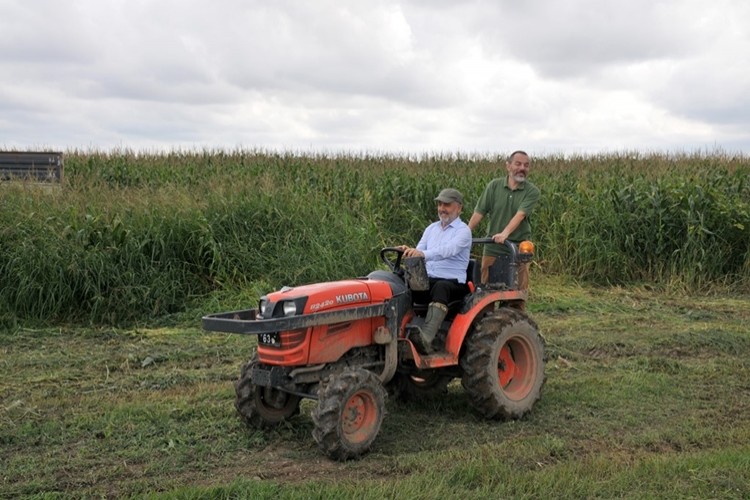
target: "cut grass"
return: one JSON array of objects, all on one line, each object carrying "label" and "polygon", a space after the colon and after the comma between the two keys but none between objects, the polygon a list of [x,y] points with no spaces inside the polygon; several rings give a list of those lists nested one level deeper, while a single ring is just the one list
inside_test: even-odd
[{"label": "cut grass", "polygon": [[549,360],[543,397],[527,419],[509,422],[484,421],[472,410],[458,380],[452,383],[446,396],[417,405],[388,401],[388,414],[371,453],[357,462],[337,463],[322,457],[311,437],[313,401],[304,401],[301,414],[279,429],[264,432],[245,428],[235,414],[232,383],[255,343],[251,337],[204,333],[194,326],[131,330],[68,328],[0,331],[0,497],[47,496],[143,496],[182,498],[377,498],[618,497],[747,498],[750,494],[750,333],[750,297],[703,296],[672,294],[641,288],[589,288],[558,277],[534,277],[530,311],[547,339]]}]

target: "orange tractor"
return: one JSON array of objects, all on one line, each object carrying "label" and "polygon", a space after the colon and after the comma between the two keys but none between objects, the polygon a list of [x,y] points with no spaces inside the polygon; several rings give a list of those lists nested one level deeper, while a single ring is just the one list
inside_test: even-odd
[{"label": "orange tractor", "polygon": [[[336,461],[356,458],[367,452],[378,434],[385,414],[385,401],[389,392],[403,399],[419,398],[445,392],[450,380],[460,378],[474,408],[489,419],[517,419],[529,412],[540,397],[544,378],[544,341],[534,321],[525,312],[526,290],[517,289],[517,268],[533,258],[532,242],[506,243],[511,254],[499,257],[490,272],[490,283],[478,285],[478,265],[472,260],[467,271],[470,293],[461,301],[449,304],[449,312],[433,343],[433,354],[421,354],[410,339],[410,334],[423,323],[428,304],[414,304],[411,289],[420,276],[398,248],[384,248],[379,255],[389,269],[377,270],[362,278],[285,288],[261,297],[257,308],[207,315],[201,321],[205,330],[257,336],[257,350],[243,367],[236,385],[236,410],[247,425],[258,429],[274,426],[298,414],[302,397],[318,401],[311,414],[314,425],[313,436],[322,452]],[[474,244],[494,244],[491,239],[473,239]]]}]

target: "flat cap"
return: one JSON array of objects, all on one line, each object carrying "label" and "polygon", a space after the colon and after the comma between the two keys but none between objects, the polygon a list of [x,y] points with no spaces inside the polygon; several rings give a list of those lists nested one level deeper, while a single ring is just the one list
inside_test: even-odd
[{"label": "flat cap", "polygon": [[435,199],[435,201],[439,201],[445,203],[450,203],[455,202],[463,206],[463,196],[458,190],[451,188],[447,188],[443,189]]}]

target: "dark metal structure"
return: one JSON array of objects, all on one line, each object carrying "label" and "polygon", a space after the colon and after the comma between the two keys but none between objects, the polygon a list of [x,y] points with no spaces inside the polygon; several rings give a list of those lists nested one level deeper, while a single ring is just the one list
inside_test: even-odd
[{"label": "dark metal structure", "polygon": [[45,183],[62,183],[64,167],[63,164],[63,154],[60,152],[12,152],[0,151],[0,181],[18,180]]}]

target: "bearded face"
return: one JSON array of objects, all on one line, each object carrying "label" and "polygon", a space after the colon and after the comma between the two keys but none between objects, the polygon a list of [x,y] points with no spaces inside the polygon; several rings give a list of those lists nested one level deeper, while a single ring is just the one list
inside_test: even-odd
[{"label": "bearded face", "polygon": [[458,203],[454,202],[450,203],[445,203],[439,201],[437,206],[438,216],[443,226],[446,226],[455,220],[459,215],[463,206]]},{"label": "bearded face", "polygon": [[511,178],[517,183],[524,183],[527,177],[530,165],[530,161],[527,155],[520,153],[516,153],[511,160],[511,161],[507,163],[507,170]]}]

